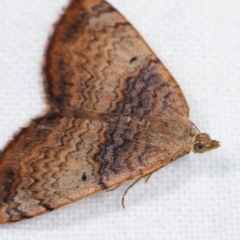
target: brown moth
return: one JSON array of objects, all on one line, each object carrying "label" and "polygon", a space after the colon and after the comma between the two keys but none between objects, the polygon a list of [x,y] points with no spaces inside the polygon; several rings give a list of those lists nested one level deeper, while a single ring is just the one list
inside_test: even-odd
[{"label": "brown moth", "polygon": [[102,0],[73,0],[68,7],[58,23],[48,45],[44,64],[45,88],[49,108],[46,114],[31,121],[27,127],[21,129],[17,136],[6,146],[0,157],[0,223],[10,223],[33,217],[53,210],[88,196],[120,185],[129,180],[135,180],[149,176],[155,171],[190,152],[201,153],[219,147],[219,142],[213,140],[206,134],[201,133],[189,119],[189,107],[181,90],[177,83],[165,67],[144,41],[140,35],[122,15],[106,2]]}]

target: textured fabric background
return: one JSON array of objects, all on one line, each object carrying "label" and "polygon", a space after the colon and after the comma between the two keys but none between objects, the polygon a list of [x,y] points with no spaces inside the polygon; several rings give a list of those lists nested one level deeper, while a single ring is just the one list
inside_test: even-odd
[{"label": "textured fabric background", "polygon": [[[122,210],[120,203],[121,197],[127,185],[122,186],[114,191],[93,196],[43,216],[15,224],[0,226],[0,240],[48,240],[52,239],[109,240],[143,240],[147,239],[186,240],[239,240],[240,232],[240,159],[239,155],[240,127],[240,0],[234,0],[109,0],[113,5],[123,13],[141,33],[152,48],[178,81],[190,105],[192,121],[204,132],[208,132],[214,138],[221,141],[221,149],[202,155],[191,154],[162,169],[153,175],[147,185],[142,181],[132,188],[126,198],[126,211]],[[0,148],[21,127],[45,109],[40,69],[44,47],[52,25],[58,17],[68,0],[0,0]]]}]

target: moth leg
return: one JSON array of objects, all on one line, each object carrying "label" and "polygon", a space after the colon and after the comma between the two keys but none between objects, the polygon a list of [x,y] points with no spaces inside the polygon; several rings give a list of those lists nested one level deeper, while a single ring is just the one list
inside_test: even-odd
[{"label": "moth leg", "polygon": [[161,166],[161,167],[144,176],[145,178],[145,183],[147,183],[151,176],[156,172],[162,168],[164,166]]},{"label": "moth leg", "polygon": [[[144,176],[145,178],[145,183],[147,183],[150,178],[153,174],[154,173],[164,167],[166,165],[162,166],[159,168]],[[177,157],[175,157],[173,156],[170,161],[171,162],[172,162],[179,158],[180,157],[176,154]]]},{"label": "moth leg", "polygon": [[143,177],[145,177],[145,183],[147,183],[150,178],[155,171],[151,173]]},{"label": "moth leg", "polygon": [[131,188],[138,182],[143,178],[141,177],[139,178],[133,182],[130,186],[128,186],[124,193],[123,193],[121,202],[123,210],[124,208],[125,210],[125,204],[124,203],[125,197],[128,192],[130,189]]},{"label": "moth leg", "polygon": [[118,188],[119,187],[120,187],[120,185],[113,188],[105,191],[108,192],[112,191]]},{"label": "moth leg", "polygon": [[[122,200],[121,201],[123,209],[125,209],[124,199],[130,188],[134,186],[137,182],[143,178],[146,178],[145,181],[147,183],[149,179],[152,175],[154,173],[164,167],[166,165],[162,166],[148,174],[143,176],[139,178],[130,185],[125,191],[122,197]],[[176,158],[175,156],[175,158],[173,157],[171,161],[173,161],[179,157]]]}]

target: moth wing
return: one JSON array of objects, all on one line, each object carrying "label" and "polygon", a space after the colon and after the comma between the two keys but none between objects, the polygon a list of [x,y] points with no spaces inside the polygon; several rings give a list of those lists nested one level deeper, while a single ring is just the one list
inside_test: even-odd
[{"label": "moth wing", "polygon": [[[22,129],[12,142],[11,141],[0,156],[0,223],[4,223],[17,221],[33,217],[51,211],[62,206],[101,191],[121,184],[128,180],[135,179],[147,174],[168,163],[170,155],[183,148],[176,142],[170,149],[167,142],[159,145],[159,139],[154,139],[154,128],[151,132],[146,133],[146,127],[137,120],[133,120],[129,123],[128,119],[121,117],[106,120],[102,119],[66,118],[56,114],[52,114],[33,120],[28,127]],[[174,151],[171,149],[175,147]]]},{"label": "moth wing", "polygon": [[17,221],[39,215],[100,191],[119,185],[128,180],[135,179],[152,172],[180,156],[187,153],[191,134],[191,124],[188,120],[188,106],[180,88],[168,71],[158,59],[134,28],[117,11],[104,1],[96,0],[74,0],[69,6],[57,25],[48,47],[46,57],[46,88],[51,113],[32,121],[29,126],[21,130],[14,140],[9,143],[0,157],[0,223]]},{"label": "moth wing", "polygon": [[119,113],[129,115],[142,116],[146,115],[153,116],[161,114],[170,115],[174,114],[182,116],[188,117],[189,113],[188,105],[180,88],[175,80],[149,47],[140,35],[124,17],[120,13],[107,3],[101,0],[74,0],[67,9],[65,13],[57,24],[48,46],[46,54],[46,61],[45,69],[48,100],[51,105],[60,109],[77,109],[97,112],[102,113]]},{"label": "moth wing", "polygon": [[[0,198],[0,223],[17,221],[35,216],[52,210],[102,190],[103,188],[99,182],[99,164],[93,160],[95,155],[99,150],[99,146],[103,132],[105,131],[106,124],[100,122],[83,119],[73,119],[63,118],[55,114],[44,116],[44,117],[33,120],[28,127],[22,129],[12,142],[10,142],[0,157]],[[98,135],[96,132],[97,128],[99,131]]]}]

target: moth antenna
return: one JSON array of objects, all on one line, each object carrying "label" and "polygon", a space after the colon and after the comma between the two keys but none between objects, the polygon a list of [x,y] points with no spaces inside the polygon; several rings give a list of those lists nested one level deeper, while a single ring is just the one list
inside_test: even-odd
[{"label": "moth antenna", "polygon": [[195,128],[199,133],[200,135],[201,133],[201,132],[193,122],[192,123]]}]

